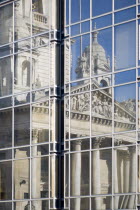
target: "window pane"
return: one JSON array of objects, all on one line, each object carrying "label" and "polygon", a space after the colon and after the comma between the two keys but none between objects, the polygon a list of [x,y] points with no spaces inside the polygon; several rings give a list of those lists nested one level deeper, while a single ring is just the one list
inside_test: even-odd
[{"label": "window pane", "polygon": [[112,67],[112,29],[110,28],[102,30],[98,32],[95,27],[95,31],[92,34],[92,49],[91,62],[92,75],[101,74],[103,74],[111,72],[112,70],[111,65]]},{"label": "window pane", "polygon": [[9,147],[13,146],[12,145],[12,111],[11,109],[7,109],[9,110],[0,111],[0,148]]},{"label": "window pane", "polygon": [[93,19],[92,22],[92,28],[94,31],[95,25],[97,29],[102,28],[107,26],[112,25],[112,15],[107,15],[105,16]]},{"label": "window pane", "polygon": [[[129,193],[136,192],[136,150],[135,146],[131,147],[121,147],[117,149],[114,150],[114,158],[115,162],[114,167],[114,171],[115,175],[114,180],[114,192],[117,193]],[[136,201],[132,199],[132,201],[128,201],[133,203],[134,206],[134,201]]]},{"label": "window pane", "polygon": [[37,209],[38,210],[48,210],[49,208],[49,200],[41,200],[43,201],[40,200],[38,201],[32,201],[32,205],[31,209],[34,209],[35,207],[35,210]]},{"label": "window pane", "polygon": [[125,7],[130,6],[136,3],[136,0],[124,0],[126,1],[119,0],[115,0],[115,9],[119,9]]},{"label": "window pane", "polygon": [[129,70],[131,71],[126,71],[115,74],[115,85],[121,84],[134,81],[136,80],[136,70]]},{"label": "window pane", "polygon": [[70,199],[70,209],[73,210],[77,209],[77,205],[79,209],[80,210],[89,210],[89,198],[72,198],[74,199]]},{"label": "window pane", "polygon": [[136,8],[133,8],[125,10],[115,13],[114,20],[115,23],[117,23],[125,21],[136,18]]},{"label": "window pane", "polygon": [[[94,151],[92,151],[92,157],[91,161],[92,167],[91,166],[92,174],[92,193],[93,195],[102,194],[110,194],[112,191],[112,150],[99,150],[99,142],[98,140],[95,142],[96,146],[96,150]],[[96,201],[96,205],[94,206],[98,206],[100,202],[101,201],[97,199]]]},{"label": "window pane", "polygon": [[136,29],[135,22],[131,22],[129,23],[123,24],[115,27],[115,70],[119,70],[121,69],[134,67],[136,64]]},{"label": "window pane", "polygon": [[95,16],[103,14],[111,11],[112,9],[112,0],[106,0],[105,6],[104,4],[104,0],[92,0],[92,16]]},{"label": "window pane", "polygon": [[114,104],[115,105],[114,110],[114,117],[116,122],[115,123],[115,131],[118,132],[128,130],[134,130],[136,125],[136,86],[135,84],[132,84],[128,85],[117,87],[114,90],[115,101]]},{"label": "window pane", "polygon": [[22,160],[18,160],[14,161],[14,190],[15,190],[14,194],[14,198],[19,200],[24,199],[28,199],[30,195],[30,160],[28,159],[24,159]]},{"label": "window pane", "polygon": [[22,107],[15,108],[14,113],[14,142],[15,146],[17,146],[29,144],[30,140],[30,107],[28,106],[20,106]]},{"label": "window pane", "polygon": [[0,45],[6,44],[7,43],[12,42],[13,38],[13,4],[9,4],[5,6],[0,8]]},{"label": "window pane", "polygon": [[[71,154],[71,158],[70,173],[71,179],[70,177],[71,182],[70,187],[71,185],[71,196],[88,195],[89,195],[89,153],[87,152],[82,152],[84,153],[79,152]],[[79,141],[76,146],[77,146],[77,151],[80,151],[81,144],[80,141]]]},{"label": "window pane", "polygon": [[12,198],[12,162],[1,162],[0,165],[0,175],[1,173],[0,182],[1,187],[0,196],[0,200],[11,200]]},{"label": "window pane", "polygon": [[15,40],[16,40],[30,36],[31,36],[31,31],[29,26],[31,25],[31,4],[30,2],[32,1],[27,0],[21,1],[23,0],[19,0],[14,3],[14,22],[15,36]]},{"label": "window pane", "polygon": [[12,82],[13,66],[12,68],[13,64],[13,58],[11,57],[5,57],[7,58],[0,59],[0,96],[3,96],[12,94]]},{"label": "window pane", "polygon": [[124,195],[120,196],[115,196],[114,199],[114,210],[122,209],[126,208],[125,209],[129,210],[136,209],[136,195]]},{"label": "window pane", "polygon": [[90,0],[81,0],[81,18],[82,20],[86,19],[90,17]]},{"label": "window pane", "polygon": [[76,22],[80,20],[80,0],[71,0],[71,21],[72,23]]},{"label": "window pane", "polygon": [[109,89],[103,89],[95,91],[92,92],[91,107],[92,105],[92,135],[95,135],[107,133],[111,133],[112,131],[112,92],[111,88],[107,88]]},{"label": "window pane", "polygon": [[112,198],[108,196],[104,197],[97,197],[91,198],[92,205],[92,209],[97,210],[111,210],[112,208]]},{"label": "window pane", "polygon": [[[39,158],[33,158],[31,163],[32,173],[32,180],[31,178],[32,184],[32,198],[45,198],[49,196],[48,185],[49,187],[49,157],[41,157]],[[36,148],[35,147],[33,148],[34,152],[36,152]]]}]

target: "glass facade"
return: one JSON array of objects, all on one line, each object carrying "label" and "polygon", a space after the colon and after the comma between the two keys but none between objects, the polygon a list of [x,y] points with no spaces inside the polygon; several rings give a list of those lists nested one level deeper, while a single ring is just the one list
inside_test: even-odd
[{"label": "glass facade", "polygon": [[140,81],[140,0],[0,0],[0,7],[0,210],[95,210],[117,210],[122,209],[131,210],[140,208]]}]

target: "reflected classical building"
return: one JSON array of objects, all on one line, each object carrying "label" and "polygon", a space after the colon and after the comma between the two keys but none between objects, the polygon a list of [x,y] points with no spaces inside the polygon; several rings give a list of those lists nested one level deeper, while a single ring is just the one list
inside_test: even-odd
[{"label": "reflected classical building", "polygon": [[[67,177],[69,173],[71,186],[70,196],[80,196],[89,195],[89,189],[91,189],[91,194],[96,196],[103,195],[101,197],[95,197],[91,199],[93,209],[99,210],[112,209],[112,203],[110,197],[103,196],[112,193],[112,184],[115,194],[124,193],[135,192],[136,182],[136,151],[135,147],[128,147],[124,145],[134,144],[136,136],[135,133],[125,133],[114,136],[114,146],[123,146],[114,150],[114,181],[112,177],[112,149],[101,150],[105,147],[112,147],[112,136],[106,134],[112,133],[113,126],[111,125],[113,120],[115,132],[122,132],[136,129],[136,109],[135,100],[129,98],[126,100],[120,101],[116,99],[113,102],[111,83],[112,79],[110,73],[111,71],[110,60],[105,50],[98,42],[98,33],[96,29],[94,29],[91,48],[90,46],[86,46],[82,53],[82,56],[77,58],[77,64],[75,70],[77,79],[82,78],[83,80],[75,82],[70,88],[70,97],[65,97],[66,117],[66,139],[70,138],[73,139],[78,138],[82,140],[75,140],[71,141],[70,151],[76,151],[70,154],[70,159],[71,163],[69,172],[65,172]],[[116,197],[114,203],[114,209],[135,209],[135,195],[126,195]],[[71,200],[71,210],[83,210],[88,209],[88,199],[83,202],[81,197]],[[91,130],[91,135],[99,137],[92,137],[91,146],[88,146],[89,140],[85,140],[82,138],[90,136],[90,128]],[[89,152],[82,152],[82,150],[87,150],[91,147],[91,159],[89,156]],[[89,174],[89,162],[91,161],[91,178]],[[90,75],[90,72],[94,76],[92,80],[87,79]],[[66,53],[69,47],[70,46],[66,45]],[[89,181],[91,179],[91,187],[90,188]],[[72,40],[71,45],[76,41]],[[69,131],[69,122],[70,124],[70,134]],[[112,105],[114,103],[114,111]],[[90,121],[91,123],[91,129],[90,126]]]}]

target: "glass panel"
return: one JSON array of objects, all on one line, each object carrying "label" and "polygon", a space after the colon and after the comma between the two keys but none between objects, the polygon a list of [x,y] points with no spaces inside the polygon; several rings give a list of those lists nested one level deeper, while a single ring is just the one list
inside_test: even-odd
[{"label": "glass panel", "polygon": [[136,195],[122,195],[120,196],[115,196],[114,199],[114,210],[122,209],[133,210],[131,209],[136,209]]},{"label": "glass panel", "polygon": [[48,141],[49,141],[49,101],[45,102],[39,103],[38,104],[34,104],[32,107],[32,143],[34,144],[43,142]]},{"label": "glass panel", "polygon": [[12,105],[12,97],[8,97],[0,99],[0,108],[5,108],[13,106]]},{"label": "glass panel", "polygon": [[[140,192],[140,146],[138,146],[137,149],[137,156],[138,154],[137,158],[137,162],[138,166],[137,167],[138,173],[137,184],[138,188],[138,192]],[[140,194],[139,196],[139,204],[140,202]],[[138,141],[138,143],[139,143],[139,142]]]},{"label": "glass panel", "polygon": [[12,162],[10,161],[8,162],[1,162],[0,165],[0,189],[1,187],[0,194],[0,200],[11,200],[12,198]]},{"label": "glass panel", "polygon": [[22,107],[15,108],[14,111],[14,145],[17,146],[29,144],[30,140],[30,106],[20,106]]},{"label": "glass panel", "polygon": [[7,58],[0,59],[0,96],[3,96],[12,94],[12,82],[13,66],[13,57],[5,57]]},{"label": "glass panel", "polygon": [[79,94],[74,95],[70,97],[71,106],[70,107],[70,112],[71,110],[70,117],[70,130],[71,138],[73,138],[85,136],[89,136],[90,128],[90,94],[88,91],[87,93]]},{"label": "glass panel", "polygon": [[14,3],[14,22],[15,26],[14,24],[15,32],[15,40],[16,40],[30,36],[31,36],[31,31],[30,27],[31,23],[31,4],[30,2],[32,1],[27,0],[21,1],[23,0],[19,0]]},{"label": "glass panel", "polygon": [[45,89],[41,90],[32,92],[32,100],[33,102],[42,101],[46,101],[49,97],[49,89]]},{"label": "glass panel", "polygon": [[31,47],[31,40],[30,39],[26,39],[26,40],[18,42],[17,41],[14,45],[14,51],[15,53],[23,51],[26,51],[30,49]]},{"label": "glass panel", "polygon": [[134,8],[136,7],[125,10],[115,13],[114,18],[114,23],[117,23],[125,21],[136,18],[136,8]]},{"label": "glass panel", "polygon": [[18,148],[14,150],[14,155],[15,159],[25,158],[30,157],[30,148],[28,147],[24,147],[22,148]]},{"label": "glass panel", "polygon": [[50,67],[49,62],[50,60],[49,55],[50,57],[49,49],[49,45],[47,45],[47,46],[35,49],[34,50],[32,56],[32,85],[33,89],[36,89],[41,88],[47,86],[49,86]]},{"label": "glass panel", "polygon": [[136,4],[136,0],[124,0],[126,1],[119,0],[115,0],[115,9],[119,9],[125,7],[130,6],[134,4]]},{"label": "glass panel", "polygon": [[114,136],[114,146],[119,146],[126,145],[135,144],[136,142],[136,133],[134,132],[130,132],[132,133],[126,132],[128,133],[125,133],[117,135]]},{"label": "glass panel", "polygon": [[14,161],[14,198],[19,200],[24,199],[25,199],[29,198],[30,194],[30,161],[29,159],[25,159],[23,160],[18,160]]},{"label": "glass panel", "polygon": [[107,15],[105,16],[93,19],[92,22],[92,28],[94,31],[95,25],[97,29],[102,28],[107,26],[112,25],[112,15]]},{"label": "glass panel", "polygon": [[12,44],[10,45],[5,45],[7,46],[0,47],[0,57],[6,56],[12,54],[13,52],[13,45]]},{"label": "glass panel", "polygon": [[112,29],[110,28],[102,30],[98,32],[95,27],[95,31],[92,34],[93,39],[92,42],[92,54],[91,58],[92,66],[92,75],[101,74],[103,74],[108,73],[112,71],[111,67],[112,65]]},{"label": "glass panel", "polygon": [[65,97],[64,100],[64,104],[65,108],[64,106],[65,115],[63,116],[65,116],[64,120],[65,122],[64,126],[66,127],[64,127],[65,133],[65,139],[69,139],[69,97]]},{"label": "glass panel", "polygon": [[[115,160],[114,169],[114,192],[117,193],[127,193],[136,192],[136,148],[135,146],[131,147],[120,147],[119,148],[114,150],[114,162]],[[133,203],[134,205],[134,201],[133,199]]]},{"label": "glass panel", "polygon": [[[99,142],[97,139],[97,141],[93,143],[96,144],[96,150],[94,151],[92,151],[92,156],[91,163],[92,169],[91,167],[92,175],[92,193],[93,195],[102,194],[110,194],[112,191],[112,151],[111,149],[105,150],[99,150]],[[98,202],[101,202],[97,200],[96,204],[98,207]]]},{"label": "glass panel", "polygon": [[[73,59],[74,61],[73,55],[71,58],[70,53],[70,48],[71,50],[70,46],[71,47],[70,43],[71,43],[73,47],[73,44],[67,39],[65,40],[64,41],[64,62],[65,74],[64,72],[65,83],[68,83],[70,79],[70,77],[69,79],[70,75],[71,61],[72,63],[71,59]],[[74,50],[73,48],[73,52],[74,54]],[[73,42],[72,39],[71,41]],[[76,61],[75,64],[76,66]],[[73,68],[74,70],[74,65]],[[72,52],[71,53],[72,55]]]},{"label": "glass panel", "polygon": [[99,148],[110,147],[112,147],[112,136],[105,136],[107,137],[103,136],[101,137],[93,137],[92,140],[92,148],[95,149],[96,149],[97,145],[96,145],[98,141]]},{"label": "glass panel", "polygon": [[25,210],[30,208],[30,202],[29,201],[25,201],[23,202],[14,202],[14,210]]},{"label": "glass panel", "polygon": [[38,210],[48,210],[49,208],[49,201],[47,200],[42,200],[38,201],[32,201],[32,205],[31,209],[32,209],[35,210],[33,209]]},{"label": "glass panel", "polygon": [[92,89],[95,90],[93,89],[104,88],[112,85],[112,75],[103,75],[105,76],[96,77],[93,79],[92,80]]},{"label": "glass panel", "polygon": [[12,159],[12,150],[1,150],[0,153],[0,160],[3,160]]},{"label": "glass panel", "polygon": [[13,146],[12,145],[12,111],[13,110],[10,109],[6,110],[0,111],[0,148],[9,147]]},{"label": "glass panel", "polygon": [[73,94],[79,93],[82,92],[90,91],[90,80],[80,80],[82,81],[78,81],[74,83],[71,83],[70,86],[70,93]]},{"label": "glass panel", "polygon": [[89,34],[85,34],[87,35],[82,36],[82,40],[80,37],[77,37],[72,40],[71,41],[71,51],[72,55],[71,76],[71,80],[79,79],[89,77],[90,75],[90,38]]},{"label": "glass panel", "polygon": [[8,202],[4,203],[0,203],[0,209],[8,210],[12,210],[12,203]]},{"label": "glass panel", "polygon": [[0,8],[0,45],[6,44],[7,43],[12,42],[13,38],[13,4],[9,4],[5,6]]},{"label": "glass panel", "polygon": [[30,93],[25,93],[27,94],[17,95],[14,97],[14,105],[18,105],[25,104],[30,102]]},{"label": "glass panel", "polygon": [[64,164],[65,163],[64,167],[65,173],[64,179],[65,177],[65,184],[64,188],[65,192],[65,196],[68,197],[69,195],[69,186],[70,188],[69,183],[69,154],[65,154],[64,159],[65,157],[64,162],[65,160]]},{"label": "glass panel", "polygon": [[89,202],[89,198],[72,198],[74,199],[70,199],[70,208],[71,210],[75,210],[78,205],[79,210],[89,210],[89,206],[90,206]]},{"label": "glass panel", "polygon": [[65,19],[66,25],[69,25],[69,0],[66,0],[66,9],[65,13],[66,11],[66,15]]},{"label": "glass panel", "polygon": [[58,191],[59,193],[58,189],[59,191],[58,187],[58,184],[60,180],[58,176],[57,177],[58,171],[58,159],[59,161],[58,157],[54,156],[51,156],[50,159],[51,162],[50,167],[50,196],[51,198],[55,198],[58,197]]},{"label": "glass panel", "polygon": [[[82,152],[84,153],[78,152],[70,155],[71,159],[70,168],[70,179],[71,185],[70,183],[71,189],[71,196],[88,195],[89,195],[89,153],[87,152]],[[79,141],[76,146],[76,151],[80,151],[81,149],[81,142]]]},{"label": "glass panel", "polygon": [[[32,48],[41,47],[42,46],[49,45],[49,39],[50,33],[46,33],[38,36],[33,37],[32,40]],[[52,39],[54,39],[53,37]]]},{"label": "glass panel", "polygon": [[121,69],[134,67],[136,64],[136,26],[135,22],[132,22],[128,23],[116,26],[115,29],[115,66],[115,70],[119,70]]},{"label": "glass panel", "polygon": [[30,79],[31,63],[31,58],[30,58],[31,56],[30,51],[25,52],[20,54],[15,55],[14,60],[14,89],[15,93],[26,91],[29,91],[30,89]]},{"label": "glass panel", "polygon": [[79,149],[84,150],[89,150],[90,148],[90,140],[88,139],[83,139],[81,140],[75,140],[70,142],[70,150],[72,151],[76,151],[77,147],[77,145],[80,141],[81,145],[81,148]]},{"label": "glass panel", "polygon": [[89,32],[90,30],[90,21],[86,21],[86,22],[81,23],[81,33]]},{"label": "glass panel", "polygon": [[115,81],[115,85],[121,84],[134,81],[136,80],[136,70],[129,70],[131,71],[126,71],[115,74],[115,79],[114,77]]},{"label": "glass panel", "polygon": [[135,129],[136,123],[136,86],[135,84],[129,84],[131,85],[127,85],[114,88],[114,96],[115,100],[114,105],[115,105],[114,112],[114,117],[116,122],[115,123],[115,132],[118,132],[127,130],[131,130]]},{"label": "glass panel", "polygon": [[112,197],[107,196],[105,197],[97,197],[91,198],[92,205],[92,209],[97,210],[112,210]]},{"label": "glass panel", "polygon": [[33,146],[32,149],[32,154],[33,158],[35,156],[40,156],[49,154],[49,144],[44,144],[46,145],[41,145]]},{"label": "glass panel", "polygon": [[71,36],[78,35],[80,32],[80,24],[76,24],[76,25],[71,26]]},{"label": "glass panel", "polygon": [[32,0],[32,33],[34,34],[41,33],[47,30],[49,30],[49,27],[51,23],[51,18],[53,17],[50,17],[51,9],[52,11],[51,5],[51,1],[49,0],[41,1],[43,0]]},{"label": "glass panel", "polygon": [[92,0],[92,16],[95,16],[103,14],[111,11],[112,9],[112,0],[106,0],[106,4],[104,6],[104,0]]},{"label": "glass panel", "polygon": [[106,89],[103,89],[95,91],[92,92],[91,98],[92,120],[92,135],[96,135],[106,133],[111,133],[112,131],[112,89],[110,88]]},{"label": "glass panel", "polygon": [[90,18],[90,0],[81,0],[81,19],[83,20],[89,18]]},{"label": "glass panel", "polygon": [[[38,158],[33,158],[31,163],[32,163],[31,167],[32,171],[32,180],[31,178],[32,184],[32,198],[44,198],[49,196],[49,164],[49,157],[42,157]],[[32,152],[35,153],[36,153],[36,148],[34,147]]]},{"label": "glass panel", "polygon": [[71,23],[72,23],[76,22],[80,20],[80,0],[71,0]]}]

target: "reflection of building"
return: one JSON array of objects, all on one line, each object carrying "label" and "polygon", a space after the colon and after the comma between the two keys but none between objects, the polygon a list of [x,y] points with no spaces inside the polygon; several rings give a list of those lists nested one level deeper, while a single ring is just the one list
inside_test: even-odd
[{"label": "reflection of building", "polygon": [[[105,0],[19,0],[13,1],[1,0],[0,5],[0,210],[67,210],[102,210],[135,209],[140,203],[140,179],[139,118],[138,114],[139,108],[139,91],[135,90],[140,86],[136,79],[139,74],[138,68],[140,63],[136,63],[138,40],[136,33],[136,23],[140,22],[136,16],[136,6],[138,11],[140,5],[132,4],[136,1],[108,0],[105,6]],[[63,19],[67,20],[63,24]]]}]

